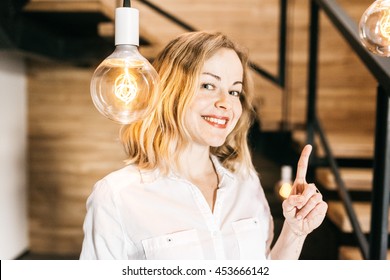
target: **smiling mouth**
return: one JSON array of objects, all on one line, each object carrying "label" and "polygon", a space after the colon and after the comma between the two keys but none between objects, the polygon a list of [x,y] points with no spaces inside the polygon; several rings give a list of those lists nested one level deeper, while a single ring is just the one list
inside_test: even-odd
[{"label": "smiling mouth", "polygon": [[202,116],[203,119],[209,123],[220,128],[225,128],[227,124],[229,119],[225,117],[221,118],[206,116]]}]

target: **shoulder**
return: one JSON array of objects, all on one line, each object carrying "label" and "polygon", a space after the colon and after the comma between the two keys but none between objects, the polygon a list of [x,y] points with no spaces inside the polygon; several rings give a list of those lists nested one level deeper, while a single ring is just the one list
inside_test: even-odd
[{"label": "shoulder", "polygon": [[244,174],[237,174],[236,180],[237,184],[238,185],[240,190],[243,194],[248,195],[252,197],[255,197],[263,201],[265,200],[265,193],[262,185],[261,182],[259,174],[253,169],[251,169],[246,172],[244,176],[242,175]]},{"label": "shoulder", "polygon": [[106,201],[108,197],[114,197],[124,189],[130,189],[142,185],[142,178],[139,169],[133,165],[129,165],[108,174],[98,181],[94,185],[91,195],[96,201],[100,198]]},{"label": "shoulder", "polygon": [[114,185],[120,187],[124,185],[126,185],[130,183],[140,183],[141,181],[141,177],[139,169],[134,165],[129,165],[122,168],[112,172],[107,175],[100,180],[110,184],[110,185]]},{"label": "shoulder", "polygon": [[240,182],[248,184],[256,188],[257,188],[260,186],[261,186],[259,175],[255,169],[253,169],[251,168],[239,173],[235,173],[235,176],[236,180],[240,181]]}]

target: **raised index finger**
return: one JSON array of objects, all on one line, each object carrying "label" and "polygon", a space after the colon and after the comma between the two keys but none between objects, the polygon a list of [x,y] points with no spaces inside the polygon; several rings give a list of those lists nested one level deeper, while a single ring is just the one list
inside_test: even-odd
[{"label": "raised index finger", "polygon": [[299,184],[304,184],[306,181],[306,175],[308,167],[309,157],[311,153],[312,149],[312,146],[310,145],[306,145],[303,149],[301,153],[301,155],[298,162],[297,171],[295,182]]}]

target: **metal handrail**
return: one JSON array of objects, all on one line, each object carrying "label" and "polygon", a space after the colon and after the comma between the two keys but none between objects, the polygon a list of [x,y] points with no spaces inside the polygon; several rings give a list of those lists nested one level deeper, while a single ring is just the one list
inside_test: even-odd
[{"label": "metal handrail", "polygon": [[[346,188],[340,173],[339,168],[331,150],[328,140],[323,130],[317,115],[317,82],[318,60],[318,54],[319,12],[320,10],[318,5],[311,0],[310,11],[310,23],[309,58],[309,66],[307,113],[307,142],[313,145],[313,148],[316,149],[315,134],[319,134],[322,146],[323,146],[328,163],[335,178],[339,193],[355,234],[358,241],[359,247],[364,258],[368,258],[368,242],[363,233],[352,205],[352,200]],[[314,160],[316,159],[316,155],[314,153]]]}]

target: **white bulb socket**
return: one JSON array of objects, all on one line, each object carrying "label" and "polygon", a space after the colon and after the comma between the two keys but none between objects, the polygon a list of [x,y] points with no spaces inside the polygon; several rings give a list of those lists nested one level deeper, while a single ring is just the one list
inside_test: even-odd
[{"label": "white bulb socket", "polygon": [[115,45],[134,45],[139,46],[139,11],[136,9],[128,7],[120,7],[115,9]]},{"label": "white bulb socket", "polygon": [[292,167],[290,166],[284,165],[286,166],[282,166],[281,171],[281,177],[282,181],[291,181],[292,177]]}]

